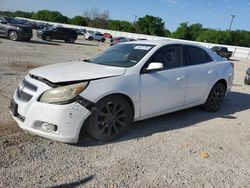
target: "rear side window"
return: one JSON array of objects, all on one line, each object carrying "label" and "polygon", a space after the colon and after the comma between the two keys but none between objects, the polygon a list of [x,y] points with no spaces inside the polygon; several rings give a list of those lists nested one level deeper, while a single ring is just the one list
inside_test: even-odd
[{"label": "rear side window", "polygon": [[181,55],[181,49],[180,45],[169,45],[164,47],[159,51],[158,51],[156,55],[152,58],[151,62],[159,62],[163,63],[164,67],[164,69],[168,69],[180,67],[182,66]]},{"label": "rear side window", "polygon": [[212,59],[207,53],[207,52],[202,49],[198,47],[191,46],[187,46],[185,47],[186,49],[186,58],[187,56],[186,64],[189,65],[195,65],[207,63],[212,61]]}]

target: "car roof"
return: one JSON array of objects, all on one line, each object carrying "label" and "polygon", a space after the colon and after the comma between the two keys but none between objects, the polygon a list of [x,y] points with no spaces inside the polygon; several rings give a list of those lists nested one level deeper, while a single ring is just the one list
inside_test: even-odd
[{"label": "car roof", "polygon": [[174,44],[181,44],[185,45],[196,46],[201,48],[205,48],[205,47],[198,44],[196,44],[189,42],[181,42],[177,41],[161,40],[138,40],[129,42],[130,43],[146,45],[148,44],[149,45],[153,45],[160,46]]}]

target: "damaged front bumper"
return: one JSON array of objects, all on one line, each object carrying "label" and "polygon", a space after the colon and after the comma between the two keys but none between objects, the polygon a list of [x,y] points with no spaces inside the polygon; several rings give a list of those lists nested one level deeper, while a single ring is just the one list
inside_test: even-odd
[{"label": "damaged front bumper", "polygon": [[[74,102],[67,104],[60,105],[58,104],[54,104],[42,103],[37,100],[42,92],[48,89],[50,87],[44,83],[38,81],[27,76],[26,75],[25,80],[26,85],[30,84],[37,86],[37,90],[34,94],[29,101],[25,101],[20,94],[18,87],[15,92],[10,106],[12,115],[15,120],[22,129],[27,131],[33,134],[37,135],[54,140],[62,142],[71,143],[77,143],[81,129],[84,122],[88,117],[91,113],[92,103],[87,100],[84,100],[79,97]],[[27,89],[24,83],[23,91],[29,93]]]}]

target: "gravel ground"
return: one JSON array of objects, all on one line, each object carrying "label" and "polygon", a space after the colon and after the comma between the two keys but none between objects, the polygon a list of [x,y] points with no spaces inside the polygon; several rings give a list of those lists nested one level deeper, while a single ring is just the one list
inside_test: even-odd
[{"label": "gravel ground", "polygon": [[59,42],[44,42],[35,38],[30,42],[14,42],[6,39],[0,38],[0,153],[0,187],[133,187],[250,187],[250,118],[250,87],[243,84],[244,75],[247,68],[250,64],[250,60],[236,59],[232,61],[235,65],[235,79],[232,91],[226,98],[221,110],[217,113],[210,113],[204,112],[197,108],[193,108],[146,120],[136,123],[133,130],[127,135],[115,141],[104,144],[93,140],[87,135],[83,135],[78,145],[64,144],[28,134],[22,131],[13,120],[8,111],[9,102],[13,92],[22,78],[31,69],[43,65],[75,60],[89,57],[107,47],[108,43],[91,42],[79,39],[76,44],[67,44]]}]

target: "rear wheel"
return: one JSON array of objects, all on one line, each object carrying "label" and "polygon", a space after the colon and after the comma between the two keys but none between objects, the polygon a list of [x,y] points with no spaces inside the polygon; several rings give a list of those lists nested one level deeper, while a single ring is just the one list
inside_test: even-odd
[{"label": "rear wheel", "polygon": [[219,110],[222,103],[224,99],[226,91],[226,88],[224,84],[220,82],[219,82],[211,90],[206,102],[202,107],[205,111],[213,112],[217,112]]},{"label": "rear wheel", "polygon": [[9,34],[9,39],[15,41],[19,40],[18,39],[18,33],[15,31],[10,31]]},{"label": "rear wheel", "polygon": [[132,111],[130,105],[125,98],[118,96],[110,96],[104,98],[97,103],[95,107],[96,109],[91,115],[88,120],[87,123],[86,127],[89,134],[94,138],[98,140],[105,141],[111,140],[116,138],[124,134],[128,131],[131,126],[132,122]]},{"label": "rear wheel", "polygon": [[105,39],[103,38],[102,37],[101,42],[105,42]]},{"label": "rear wheel", "polygon": [[89,40],[92,41],[93,39],[93,37],[89,37]]}]

